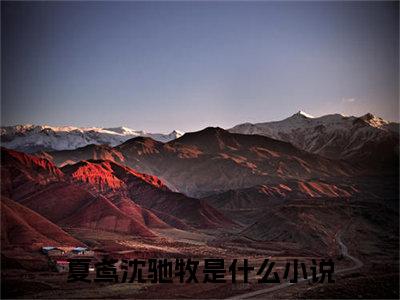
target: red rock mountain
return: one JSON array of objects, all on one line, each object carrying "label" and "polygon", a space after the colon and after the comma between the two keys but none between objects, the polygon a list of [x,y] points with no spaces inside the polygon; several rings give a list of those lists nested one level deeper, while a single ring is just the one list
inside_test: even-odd
[{"label": "red rock mountain", "polygon": [[[52,237],[55,232],[53,227],[58,226],[69,228],[82,228],[123,233],[141,237],[151,238],[157,236],[152,229],[176,227],[182,229],[189,229],[193,227],[210,228],[235,225],[231,221],[205,202],[197,199],[189,198],[182,194],[171,192],[158,177],[138,172],[125,166],[109,161],[100,160],[84,161],[60,169],[46,159],[2,148],[1,172],[3,177],[2,184],[2,195],[15,201],[15,205],[33,213],[35,221],[37,216],[49,223],[58,225],[49,226],[49,233],[44,226],[39,232],[46,237]],[[29,233],[30,215],[25,213],[27,226],[20,226],[21,230],[15,231],[17,240],[20,234],[22,242]],[[6,207],[7,218],[16,222],[20,219]],[[12,227],[4,227],[7,244],[11,244],[10,239]],[[54,241],[42,239],[45,243]],[[31,236],[39,236],[36,232]],[[55,235],[54,242],[58,239]]]},{"label": "red rock mountain", "polygon": [[[52,152],[41,152],[37,155],[54,162],[59,166],[62,166],[66,164],[73,164],[83,160],[93,159],[97,159],[117,161],[123,162],[124,158],[122,154],[118,151],[109,146],[105,145],[98,145],[90,144],[90,145],[80,148],[73,150],[64,150]],[[53,155],[54,152],[57,155]]]},{"label": "red rock mountain", "polygon": [[251,135],[233,134],[219,128],[207,128],[201,131],[186,134],[180,138],[165,144],[158,142],[152,143],[147,139],[133,139],[115,148],[124,155],[124,163],[141,171],[159,176],[172,190],[176,190],[192,196],[202,196],[239,188],[244,188],[256,185],[287,180],[307,181],[316,178],[322,178],[326,179],[350,176],[356,172],[355,168],[344,162],[331,160],[299,150],[288,143],[274,140],[263,136]]},{"label": "red rock mountain", "polygon": [[144,217],[139,214],[130,214],[121,210],[106,197],[99,195],[95,195],[81,187],[71,183],[65,182],[58,182],[47,186],[28,197],[20,200],[20,203],[32,209],[52,221],[62,226],[81,228],[87,228],[99,230],[111,231],[131,234],[136,236],[151,237],[156,235],[147,226],[144,221]]},{"label": "red rock mountain", "polygon": [[[203,201],[196,199],[187,197],[183,194],[170,191],[159,178],[134,171],[132,169],[114,162],[98,160],[81,161],[76,164],[63,167],[62,171],[76,183],[96,193],[104,195],[119,207],[134,210],[131,206],[132,202],[151,210],[161,218],[168,221],[165,214],[168,214],[182,220],[191,226],[203,228],[227,226],[231,226],[235,224],[226,218],[216,210]],[[162,211],[163,214],[157,214]]]},{"label": "red rock mountain", "polygon": [[3,148],[1,148],[1,190],[2,194],[10,198],[19,198],[29,194],[37,189],[38,186],[43,186],[51,182],[61,180],[64,174],[58,169],[54,163],[42,158]]},{"label": "red rock mountain", "polygon": [[[187,133],[181,137],[165,144],[143,137],[131,139],[116,147],[108,149],[108,156],[114,161],[145,173],[154,175],[161,179],[171,190],[178,191],[190,196],[199,197],[226,191],[231,189],[246,188],[256,185],[276,183],[286,180],[308,181],[317,178],[336,182],[336,178],[349,177],[360,170],[346,162],[329,159],[300,150],[288,143],[257,135],[234,134],[219,128],[210,127],[197,132]],[[83,148],[67,152],[54,152],[48,153],[59,166],[77,158],[75,153],[86,153],[79,156],[88,159],[94,159],[93,150],[87,151]],[[118,153],[117,157],[111,154]]]},{"label": "red rock mountain", "polygon": [[83,246],[84,244],[74,238],[64,231],[58,226],[32,210],[6,197],[1,197],[1,235],[2,249],[19,246],[25,249],[37,249],[43,246],[51,245],[56,246]]},{"label": "red rock mountain", "polygon": [[105,152],[102,157],[107,157],[111,160],[147,174],[155,175],[163,181],[170,189],[194,197],[202,197],[234,189],[240,189],[260,185],[278,184],[283,181],[292,180],[303,182],[313,182],[321,180],[329,184],[336,185],[346,178],[356,177],[361,175],[394,174],[398,171],[394,167],[398,161],[398,153],[393,152],[394,145],[398,145],[398,138],[388,139],[375,144],[371,141],[363,144],[363,148],[352,147],[352,151],[360,151],[355,155],[350,156],[358,158],[347,161],[340,159],[331,159],[297,149],[289,143],[256,134],[242,134],[232,133],[219,128],[209,127],[203,130],[186,134],[179,138],[167,143],[162,143],[147,137],[133,138],[114,148],[97,146],[87,147],[76,150],[46,153],[46,155],[60,166],[72,161],[76,162],[77,158],[84,159],[96,159],[94,152]]}]

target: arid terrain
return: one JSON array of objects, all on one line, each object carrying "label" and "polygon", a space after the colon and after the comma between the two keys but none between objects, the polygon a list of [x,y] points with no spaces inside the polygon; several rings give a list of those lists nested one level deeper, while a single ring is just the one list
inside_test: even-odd
[{"label": "arid terrain", "polygon": [[0,299],[400,299],[399,256],[400,207],[399,10],[400,1],[291,1],[279,0],[235,1],[103,0],[99,1],[3,0],[1,6],[0,195]]},{"label": "arid terrain", "polygon": [[[352,148],[351,159],[342,158],[344,147],[340,147],[340,158],[298,148],[287,142],[262,135],[234,133],[218,128],[209,128],[188,134],[164,144],[149,137],[136,137],[114,147],[107,145],[90,145],[72,150],[44,151],[29,154],[5,148],[1,149],[1,220],[2,298],[261,298],[399,298],[398,246],[399,242],[398,135],[388,133],[359,147],[359,156]],[[89,278],[92,282],[67,282],[69,273],[63,266],[69,258],[88,257],[96,264],[106,255],[118,260],[149,259],[190,259],[200,261],[197,273],[200,283],[180,283],[176,276],[173,283],[102,283],[94,282],[96,272],[90,271]],[[313,283],[309,274],[296,284],[286,283],[294,274],[290,270],[288,279],[283,279],[286,265],[296,259],[305,264],[308,270],[314,259],[318,262],[331,259],[334,263],[334,283]],[[204,259],[221,258],[225,260],[226,283],[203,283]],[[281,283],[258,283],[262,276],[256,274],[266,258],[273,262]],[[245,258],[255,269],[249,273],[249,283],[243,283],[243,274],[238,270],[236,283],[231,283],[232,275],[228,269],[234,258],[241,267]],[[365,132],[371,124],[361,118],[353,124]],[[74,255],[78,246],[86,249],[86,254]],[[117,267],[119,279],[123,277],[123,270]],[[366,156],[365,147],[372,144],[371,149]],[[44,253],[44,247],[56,248]]]}]

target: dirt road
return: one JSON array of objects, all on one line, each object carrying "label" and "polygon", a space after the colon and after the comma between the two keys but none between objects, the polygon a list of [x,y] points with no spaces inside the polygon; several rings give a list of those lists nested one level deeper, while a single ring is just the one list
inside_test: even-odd
[{"label": "dirt road", "polygon": [[[278,290],[284,289],[296,284],[312,279],[312,276],[308,276],[307,279],[301,278],[298,279],[298,283],[292,283],[288,282],[272,287],[263,289],[229,298],[227,299],[247,299],[252,298],[257,296],[261,296]],[[349,254],[347,246],[342,242],[341,237],[341,232],[336,234],[336,239],[340,247],[342,255],[348,258],[354,262],[354,265],[350,267],[336,271],[335,274],[337,274],[354,271],[362,267],[363,266],[363,262],[357,258]],[[317,278],[321,277],[321,274],[317,274]]]}]

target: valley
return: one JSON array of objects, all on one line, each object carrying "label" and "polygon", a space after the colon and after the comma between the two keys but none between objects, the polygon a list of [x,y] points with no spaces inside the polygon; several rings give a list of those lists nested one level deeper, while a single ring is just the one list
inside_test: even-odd
[{"label": "valley", "polygon": [[[388,286],[372,296],[398,296],[398,230],[399,222],[397,152],[389,143],[383,152],[386,158],[369,165],[370,158],[363,155],[351,160],[337,159],[301,150],[286,142],[259,135],[232,133],[221,128],[209,127],[165,143],[146,137],[135,137],[118,145],[90,145],[75,149],[55,151],[40,151],[32,154],[1,148],[2,232],[2,283],[8,286],[5,297],[20,298],[160,298],[248,298],[267,297],[278,298],[297,297],[320,298],[339,286],[342,294],[352,298],[369,297],[371,290],[360,284],[364,279]],[[67,282],[69,271],[61,268],[66,260],[76,257],[68,252],[76,246],[88,250],[86,256],[94,265],[107,255],[118,260],[117,275],[122,278],[121,260],[146,259],[190,259],[199,261],[198,274],[202,277],[205,267],[204,258],[224,259],[228,266],[236,258],[240,264],[246,258],[255,268],[249,276],[249,283],[244,283],[242,274],[237,275],[238,283],[231,283],[231,274],[227,270],[225,283],[164,284],[160,283],[99,283]],[[332,259],[335,266],[335,283],[315,283],[302,279],[296,284],[258,283],[261,276],[256,274],[265,259],[275,262],[275,269],[280,279],[284,276],[286,264],[296,259],[308,266],[315,261]],[[55,255],[43,254],[43,247],[51,246],[61,253]],[[93,271],[88,278],[95,279]]]}]

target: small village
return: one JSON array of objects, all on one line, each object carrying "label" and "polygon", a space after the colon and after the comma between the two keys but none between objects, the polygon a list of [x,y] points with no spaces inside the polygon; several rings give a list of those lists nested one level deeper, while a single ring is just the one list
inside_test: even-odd
[{"label": "small village", "polygon": [[89,271],[93,272],[95,263],[98,259],[96,253],[98,251],[91,250],[85,247],[65,247],[47,246],[43,246],[41,249],[42,254],[46,255],[48,258],[52,268],[58,272],[69,272],[69,263],[68,259],[78,258],[90,258],[92,261],[90,266]]},{"label": "small village", "polygon": [[89,272],[95,272],[95,264],[101,262],[103,258],[112,255],[112,257],[117,259],[116,263],[114,264],[117,270],[121,270],[121,259],[125,258],[131,258],[130,254],[137,252],[133,250],[127,251],[106,251],[100,248],[90,249],[86,247],[79,247],[81,246],[73,247],[49,246],[41,246],[41,253],[48,258],[51,269],[56,272],[63,273],[69,271],[69,259],[83,258],[90,259]]}]

